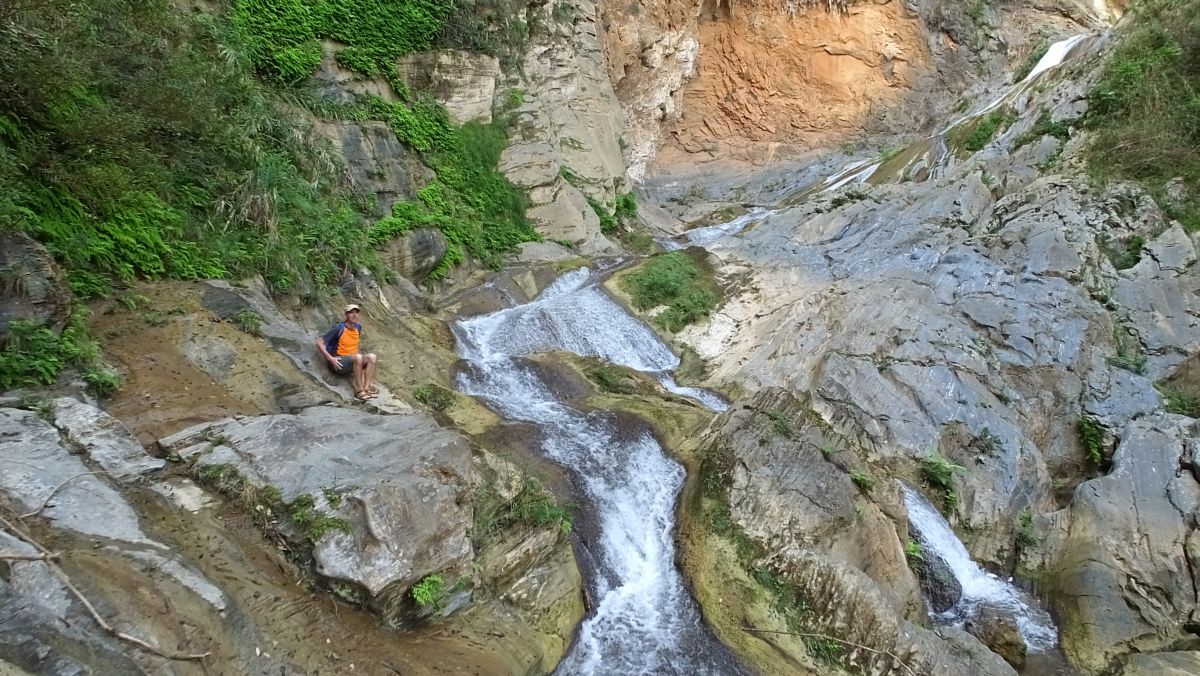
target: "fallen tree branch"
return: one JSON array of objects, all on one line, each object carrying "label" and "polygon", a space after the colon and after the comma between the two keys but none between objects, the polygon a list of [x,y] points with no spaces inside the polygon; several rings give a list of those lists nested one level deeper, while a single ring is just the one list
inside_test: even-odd
[{"label": "fallen tree branch", "polygon": [[23,554],[4,552],[0,552],[0,560],[21,561],[50,561],[58,558],[60,556],[55,553],[48,554],[44,553],[38,554]]},{"label": "fallen tree branch", "polygon": [[23,531],[3,516],[0,516],[0,522],[15,535],[41,552],[44,563],[49,569],[80,602],[87,610],[97,624],[112,636],[135,645],[148,652],[170,660],[201,660],[212,653],[194,654],[172,653],[164,651],[143,640],[118,630],[107,622],[78,588],[76,588],[64,571],[53,561],[58,555],[47,549],[31,536]]},{"label": "fallen tree branch", "polygon": [[889,651],[876,649],[871,647],[823,634],[815,633],[760,629],[743,625],[742,629],[749,632],[757,633],[781,634],[809,638],[829,640],[854,648],[889,657],[901,666],[910,676],[918,676],[916,671],[897,655]]},{"label": "fallen tree branch", "polygon": [[89,471],[72,476],[58,484],[50,493],[39,508],[29,513],[18,515],[22,519],[29,518],[40,514],[49,504],[54,495],[68,483],[73,480],[85,476],[100,474],[108,475],[107,471]]}]

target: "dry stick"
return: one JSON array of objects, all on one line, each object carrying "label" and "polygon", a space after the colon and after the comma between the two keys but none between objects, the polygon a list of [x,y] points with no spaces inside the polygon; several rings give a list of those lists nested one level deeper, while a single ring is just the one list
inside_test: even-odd
[{"label": "dry stick", "polygon": [[168,653],[138,638],[119,631],[109,624],[98,612],[88,599],[73,584],[64,571],[50,559],[58,556],[42,545],[34,538],[17,527],[5,517],[0,516],[0,521],[8,529],[24,541],[38,549],[45,556],[44,563],[67,588],[81,603],[100,627],[110,634],[119,639],[132,643],[147,651],[167,659],[176,660],[201,660],[212,653],[194,654]]},{"label": "dry stick", "polygon": [[47,561],[57,559],[59,555],[57,553],[45,554],[33,554],[35,555],[0,552],[0,560],[25,561]]},{"label": "dry stick", "polygon": [[894,660],[908,673],[912,676],[917,676],[917,673],[901,658],[897,655],[889,651],[876,649],[860,644],[848,641],[824,634],[784,631],[760,629],[747,626],[742,626],[743,630],[754,633],[763,633],[780,634],[814,638],[829,640],[873,653],[887,656]]},{"label": "dry stick", "polygon": [[100,474],[108,475],[107,471],[91,471],[74,475],[63,481],[53,489],[42,504],[38,509],[28,513],[19,515],[20,519],[30,518],[39,514],[46,509],[54,495],[68,483],[75,479],[85,476]]}]

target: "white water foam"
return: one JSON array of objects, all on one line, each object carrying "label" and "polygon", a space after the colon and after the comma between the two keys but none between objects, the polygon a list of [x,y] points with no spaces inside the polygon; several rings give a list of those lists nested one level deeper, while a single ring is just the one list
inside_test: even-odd
[{"label": "white water foam", "polygon": [[691,246],[697,246],[704,247],[720,239],[738,234],[751,223],[764,219],[776,211],[754,206],[746,213],[727,222],[716,225],[689,230],[675,240],[665,240],[658,242],[667,251],[676,250]]},{"label": "white water foam", "polygon": [[1048,613],[1010,584],[980,568],[970,556],[965,547],[939,512],[917,491],[905,484],[904,491],[910,524],[925,552],[934,554],[944,561],[962,588],[962,597],[957,605],[938,619],[953,621],[969,616],[981,607],[988,606],[997,608],[1013,616],[1029,650],[1033,652],[1048,652],[1057,645],[1057,630]]},{"label": "white water foam", "polygon": [[739,672],[727,653],[704,627],[699,613],[674,565],[674,504],[684,478],[684,469],[668,457],[653,437],[642,432],[631,439],[616,428],[611,415],[579,412],[558,401],[549,388],[521,356],[558,349],[598,357],[639,370],[662,374],[678,365],[678,358],[648,329],[601,291],[587,268],[565,274],[531,303],[455,323],[459,352],[471,365],[456,383],[462,392],[478,397],[505,418],[536,424],[543,433],[542,452],[575,473],[598,525],[598,541],[593,544],[599,573],[590,582],[597,603],[593,615],[582,624],[576,643],[555,673],[565,674],[722,674]]}]

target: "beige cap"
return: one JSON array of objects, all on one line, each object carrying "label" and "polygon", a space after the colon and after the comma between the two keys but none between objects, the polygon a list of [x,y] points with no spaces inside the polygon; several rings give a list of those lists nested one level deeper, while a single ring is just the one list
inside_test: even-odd
[{"label": "beige cap", "polygon": [[344,313],[348,313],[353,310],[361,310],[360,306],[352,303],[345,306]]}]

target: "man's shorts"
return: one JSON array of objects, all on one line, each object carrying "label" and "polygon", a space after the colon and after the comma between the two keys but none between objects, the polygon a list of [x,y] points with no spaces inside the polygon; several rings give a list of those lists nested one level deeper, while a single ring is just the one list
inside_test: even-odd
[{"label": "man's shorts", "polygon": [[338,361],[339,365],[336,369],[328,361],[326,362],[332,372],[337,375],[348,375],[352,373],[354,360],[352,355],[348,355],[344,356],[337,356],[334,358]]}]

